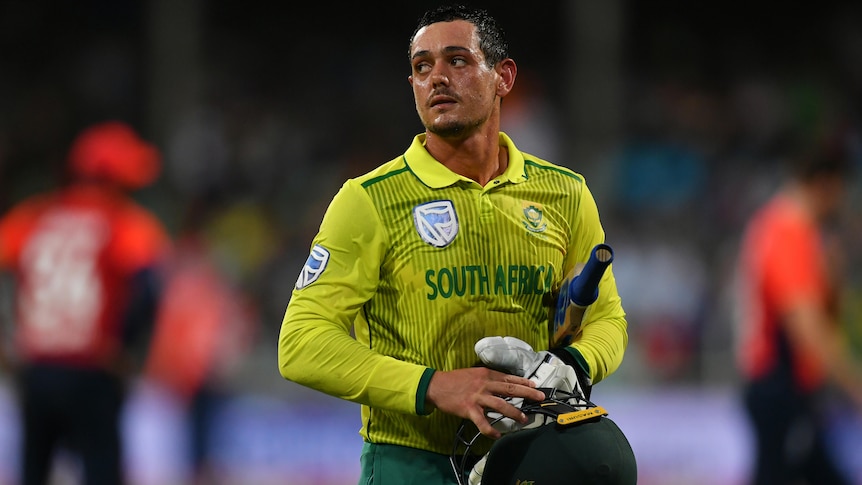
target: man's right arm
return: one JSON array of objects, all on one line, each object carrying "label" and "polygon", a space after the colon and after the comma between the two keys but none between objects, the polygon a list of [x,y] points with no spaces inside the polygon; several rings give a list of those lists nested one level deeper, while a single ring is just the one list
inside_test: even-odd
[{"label": "man's right arm", "polygon": [[431,371],[424,366],[400,361],[378,353],[354,339],[349,332],[363,306],[376,292],[380,265],[386,245],[385,238],[378,215],[370,199],[356,182],[347,182],[333,199],[325,214],[318,233],[313,241],[311,254],[288,304],[281,326],[278,348],[278,362],[280,373],[284,378],[333,396],[358,403],[405,413],[416,413],[422,410],[425,394],[418,391]]}]

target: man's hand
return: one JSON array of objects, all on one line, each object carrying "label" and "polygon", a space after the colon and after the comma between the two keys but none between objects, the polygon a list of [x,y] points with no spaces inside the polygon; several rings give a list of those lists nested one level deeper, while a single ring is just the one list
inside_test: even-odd
[{"label": "man's hand", "polygon": [[524,423],[528,420],[523,412],[506,400],[506,398],[517,398],[535,400],[544,400],[544,393],[534,388],[536,384],[529,379],[482,367],[435,372],[429,384],[426,399],[440,411],[472,421],[483,435],[496,439],[502,434],[490,424],[485,412],[490,411],[496,412],[519,423]]}]

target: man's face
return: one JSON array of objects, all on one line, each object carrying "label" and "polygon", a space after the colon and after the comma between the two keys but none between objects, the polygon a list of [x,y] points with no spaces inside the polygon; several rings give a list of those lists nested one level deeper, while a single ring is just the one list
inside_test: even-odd
[{"label": "man's face", "polygon": [[431,24],[418,31],[414,38],[411,48],[412,73],[409,79],[413,89],[417,111],[421,121],[427,130],[442,137],[464,137],[488,120],[496,104],[496,89],[501,77],[494,69],[487,66],[478,39],[474,25],[465,20]]}]

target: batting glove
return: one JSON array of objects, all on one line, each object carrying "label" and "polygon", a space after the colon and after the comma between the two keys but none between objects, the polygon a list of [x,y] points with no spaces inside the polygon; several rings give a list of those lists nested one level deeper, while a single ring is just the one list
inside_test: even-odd
[{"label": "batting glove", "polygon": [[[584,396],[580,386],[575,369],[565,363],[558,357],[547,351],[536,352],[529,344],[515,337],[490,336],[480,339],[474,346],[475,353],[486,366],[511,374],[525,377],[536,383],[536,387],[553,388],[569,392],[578,396]],[[488,412],[487,415],[494,428],[504,434],[521,429],[536,427],[545,423],[535,419],[523,425],[496,412]],[[523,402],[523,398],[510,398],[510,403],[519,409]]]}]

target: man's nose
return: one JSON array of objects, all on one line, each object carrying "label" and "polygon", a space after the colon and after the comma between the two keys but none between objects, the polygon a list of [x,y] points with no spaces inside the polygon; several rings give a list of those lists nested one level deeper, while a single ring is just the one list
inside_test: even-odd
[{"label": "man's nose", "polygon": [[444,67],[440,67],[438,63],[438,65],[434,67],[432,71],[431,78],[432,85],[436,86],[443,85],[449,85],[449,81],[448,74]]}]

